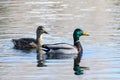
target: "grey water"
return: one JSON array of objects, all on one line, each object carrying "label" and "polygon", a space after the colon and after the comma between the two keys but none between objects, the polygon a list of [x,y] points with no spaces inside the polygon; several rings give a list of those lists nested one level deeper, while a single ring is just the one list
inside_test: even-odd
[{"label": "grey water", "polygon": [[[120,80],[120,0],[0,0],[0,80]],[[81,37],[80,40],[83,47],[84,51],[80,65],[84,66],[89,68],[89,70],[84,70],[84,74],[80,75],[75,75],[73,69],[73,58],[61,59],[54,59],[46,60],[46,63],[47,67],[37,67],[36,52],[37,51],[23,51],[14,49],[12,44],[11,39],[16,38],[29,37],[34,38],[36,37],[35,32],[36,28],[40,25],[43,25],[45,28],[49,33],[49,35],[45,34],[43,37],[44,43],[52,43],[63,42],[71,44],[73,44],[73,41],[72,34],[75,28],[80,28],[89,33],[91,35],[88,37]]]}]

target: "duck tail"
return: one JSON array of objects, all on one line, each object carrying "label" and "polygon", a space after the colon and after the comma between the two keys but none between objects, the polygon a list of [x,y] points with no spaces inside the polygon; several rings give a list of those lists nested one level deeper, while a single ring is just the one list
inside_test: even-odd
[{"label": "duck tail", "polygon": [[43,44],[42,46],[43,48],[47,48],[47,45]]},{"label": "duck tail", "polygon": [[13,39],[11,41],[13,42],[17,39]]},{"label": "duck tail", "polygon": [[43,51],[48,52],[51,50],[47,47],[48,46],[44,44],[43,46],[42,44]]},{"label": "duck tail", "polygon": [[17,44],[18,40],[14,39],[12,39],[12,41],[15,47]]}]

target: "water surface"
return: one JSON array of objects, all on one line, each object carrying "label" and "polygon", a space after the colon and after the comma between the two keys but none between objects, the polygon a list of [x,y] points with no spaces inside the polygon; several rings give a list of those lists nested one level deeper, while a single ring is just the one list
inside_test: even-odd
[{"label": "water surface", "polygon": [[[120,24],[120,1],[118,0],[98,0],[93,0],[73,0],[69,1],[65,0],[35,0],[37,1],[31,0],[1,0],[0,3],[0,59],[0,80],[56,80],[110,80],[120,80]],[[45,26],[45,29],[51,34],[47,35],[43,35],[44,41],[44,43],[48,43],[63,42],[73,44],[72,36],[72,32],[73,32],[75,28],[80,28],[89,33],[91,35],[88,37],[81,37],[80,40],[84,49],[84,54],[82,58],[82,62],[80,64],[81,66],[85,66],[91,68],[88,70],[84,70],[84,74],[78,76],[74,74],[73,67],[73,58],[67,59],[62,59],[58,60],[56,59],[50,60],[46,60],[47,67],[36,67],[37,63],[36,56],[36,51],[27,52],[25,51],[17,50],[13,49],[13,45],[11,41],[11,39],[16,38],[27,37],[31,37],[35,38],[35,31],[37,27],[37,26],[41,25]]]}]

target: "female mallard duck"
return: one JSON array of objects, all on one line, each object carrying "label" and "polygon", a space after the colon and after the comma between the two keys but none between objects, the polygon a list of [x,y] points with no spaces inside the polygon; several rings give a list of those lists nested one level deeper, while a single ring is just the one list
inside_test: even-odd
[{"label": "female mallard duck", "polygon": [[86,32],[84,32],[80,29],[79,28],[75,29],[75,30],[73,34],[74,44],[75,45],[72,45],[64,43],[49,44],[45,44],[41,46],[46,49],[47,49],[46,52],[46,53],[48,56],[49,57],[52,53],[54,57],[59,56],[62,54],[77,54],[77,56],[74,60],[74,69],[76,72],[74,73],[80,73],[80,69],[79,64],[80,63],[83,52],[83,49],[79,40],[80,36],[88,36],[90,35]]},{"label": "female mallard duck", "polygon": [[[36,46],[38,43],[39,40],[42,41],[41,37],[42,38],[42,36],[41,36],[43,33],[46,33],[47,34],[47,32],[43,29],[44,28],[43,26],[39,26],[36,31],[36,39],[33,39],[33,38],[20,38],[20,39],[12,39],[12,41],[14,45],[14,48],[16,48],[16,49],[21,49],[21,50],[30,50],[30,49],[33,49],[36,48]],[[39,38],[40,38],[40,39]]]}]

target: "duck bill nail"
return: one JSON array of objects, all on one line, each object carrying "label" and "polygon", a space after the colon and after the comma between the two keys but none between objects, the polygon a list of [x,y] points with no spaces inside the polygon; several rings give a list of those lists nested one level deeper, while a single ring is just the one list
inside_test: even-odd
[{"label": "duck bill nail", "polygon": [[83,36],[88,36],[90,35],[86,32],[83,32]]}]

